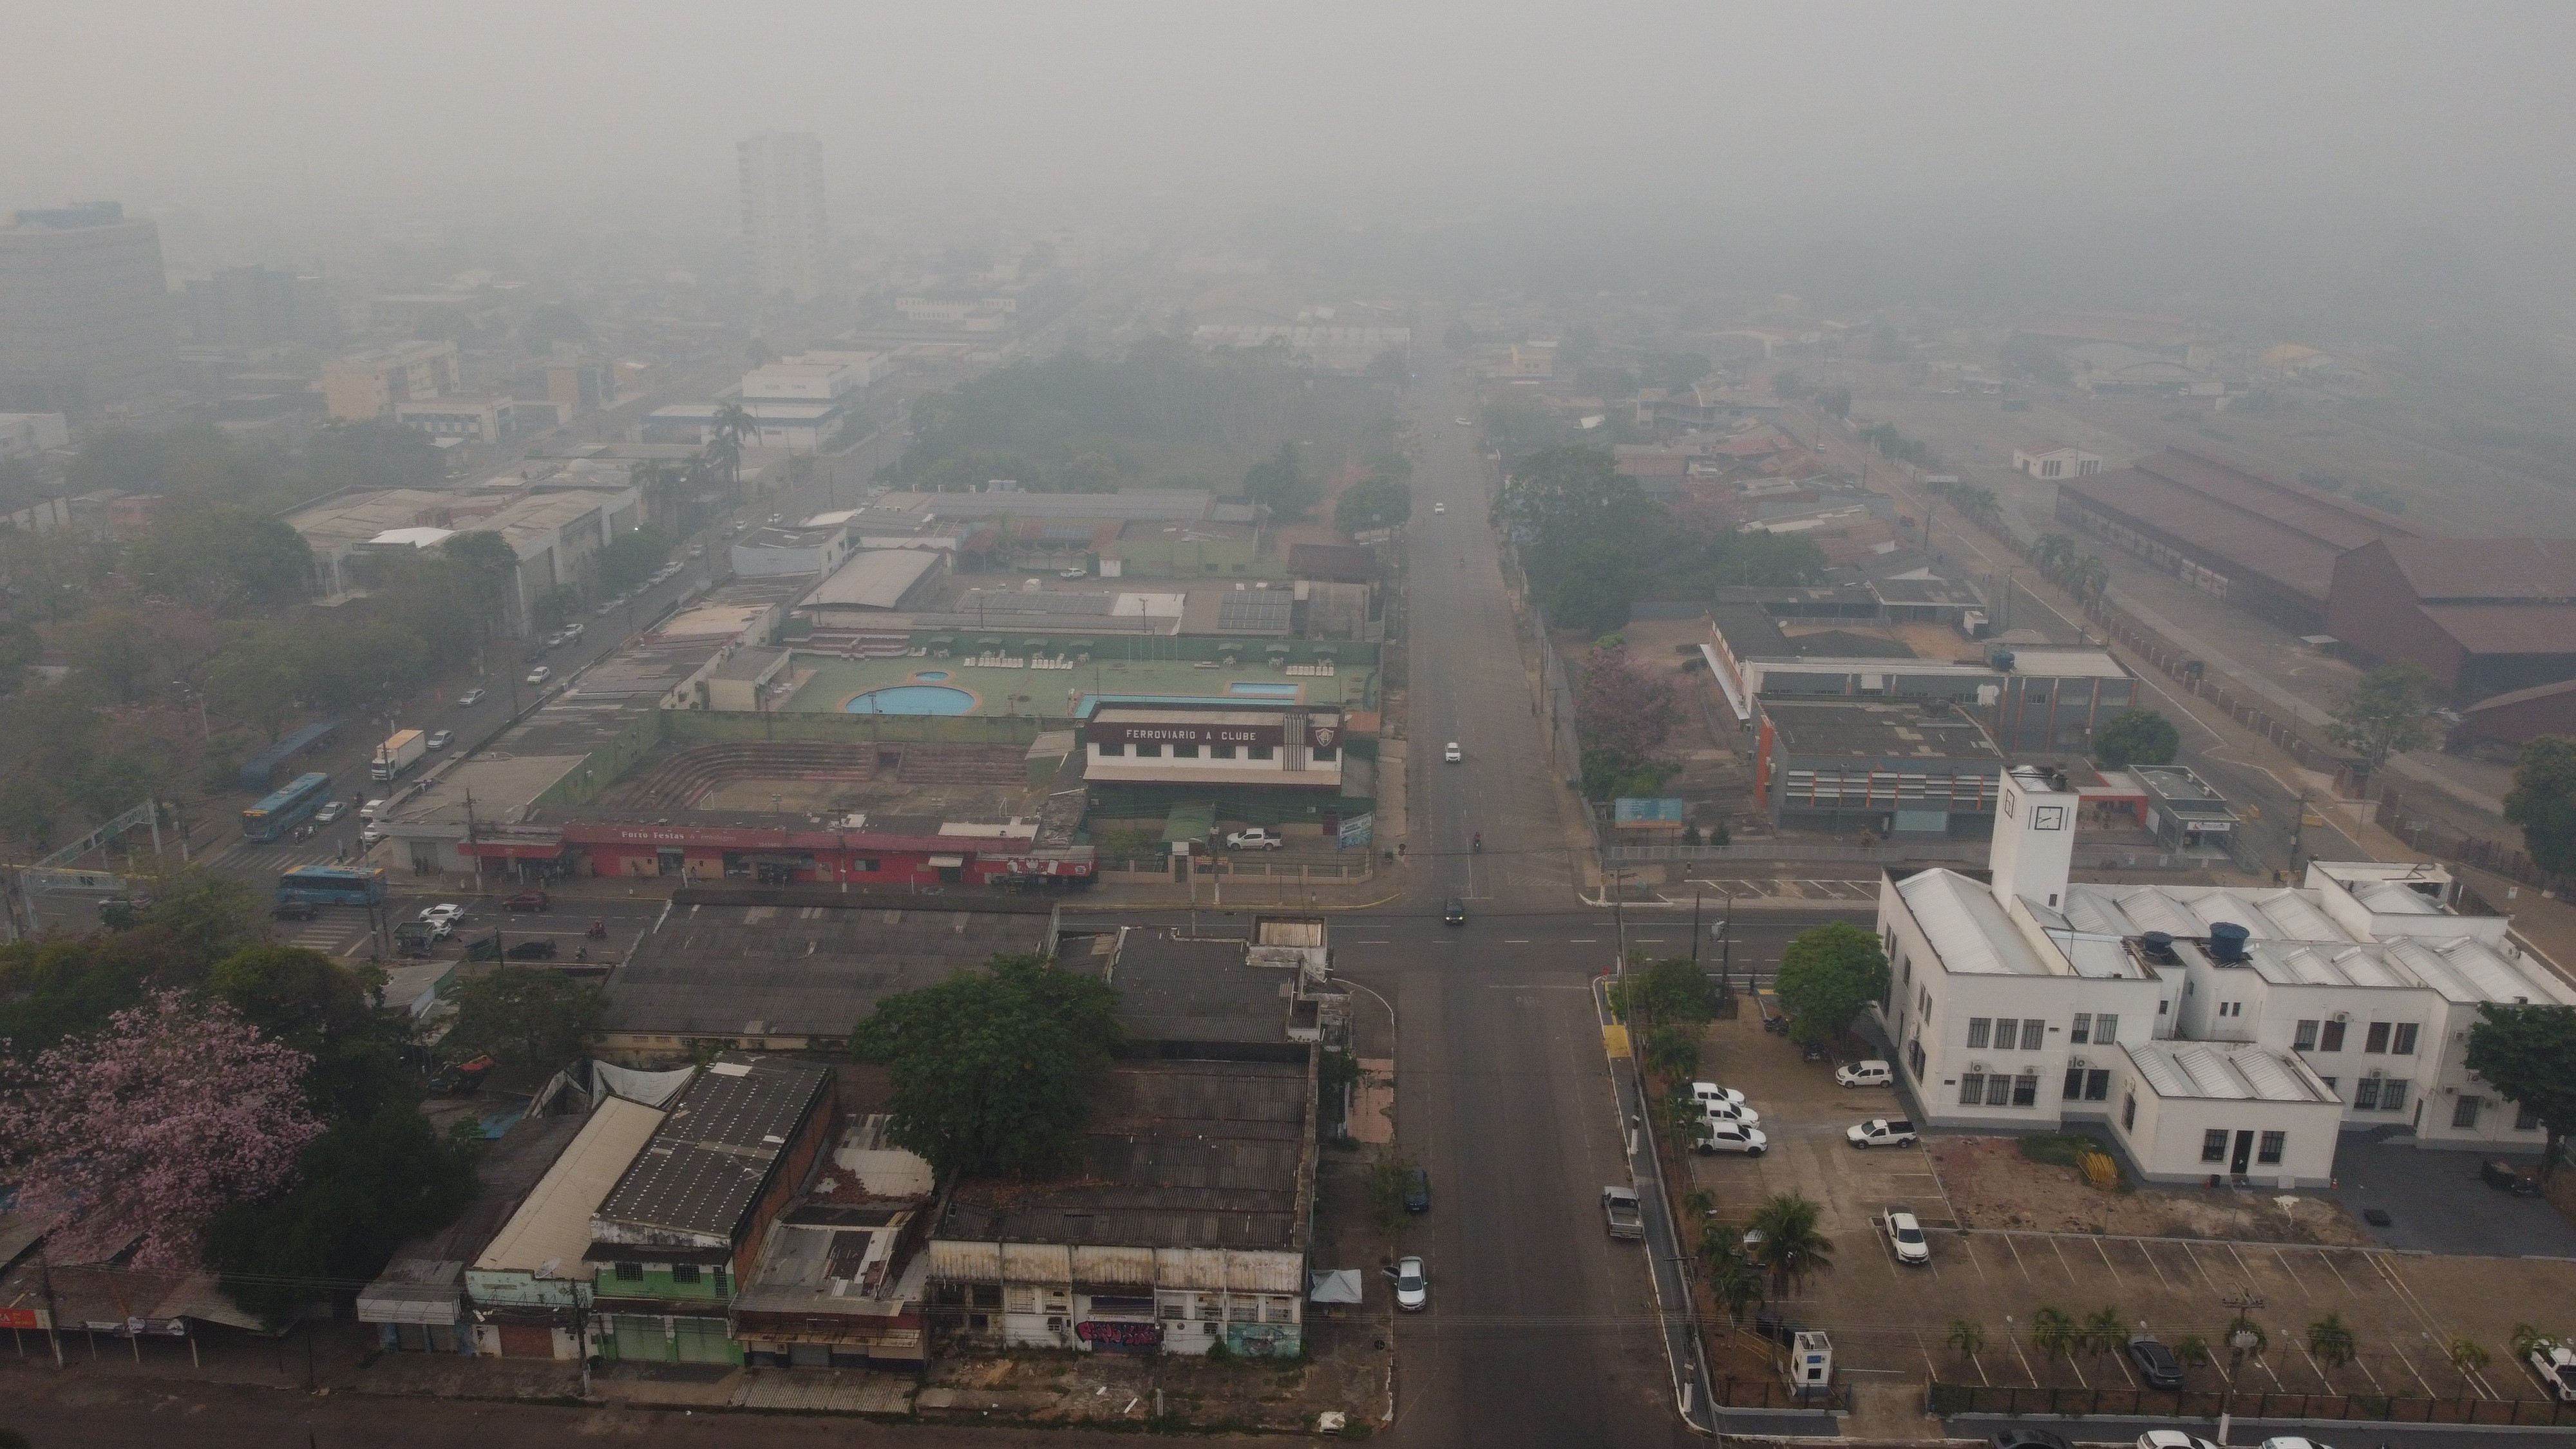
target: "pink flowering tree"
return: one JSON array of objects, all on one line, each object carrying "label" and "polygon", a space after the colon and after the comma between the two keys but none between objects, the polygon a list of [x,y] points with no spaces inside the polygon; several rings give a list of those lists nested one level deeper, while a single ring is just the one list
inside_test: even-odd
[{"label": "pink flowering tree", "polygon": [[20,1210],[65,1216],[70,1224],[57,1238],[57,1256],[104,1258],[139,1240],[134,1262],[142,1267],[194,1268],[205,1223],[227,1204],[269,1196],[293,1179],[301,1149],[325,1129],[308,1107],[301,1087],[311,1059],[272,1040],[221,1004],[169,990],[116,1015],[93,1036],[70,1039],[15,1068],[0,1095],[0,1161],[21,1184]]},{"label": "pink flowering tree", "polygon": [[1587,794],[1599,799],[1618,794],[1646,794],[1658,789],[1671,768],[1661,753],[1667,737],[1680,718],[1682,706],[1670,678],[1652,674],[1638,664],[1624,644],[1609,644],[1593,649],[1583,660],[1575,710]]}]

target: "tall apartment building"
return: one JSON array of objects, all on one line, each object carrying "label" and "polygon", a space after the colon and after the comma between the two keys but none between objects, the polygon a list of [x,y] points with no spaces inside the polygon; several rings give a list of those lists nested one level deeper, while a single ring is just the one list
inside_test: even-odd
[{"label": "tall apartment building", "polygon": [[340,420],[357,420],[390,416],[401,403],[454,395],[463,390],[459,348],[451,341],[409,342],[363,351],[331,360],[322,367],[322,383],[329,417]]},{"label": "tall apartment building", "polygon": [[175,359],[173,316],[156,224],[125,216],[119,203],[101,202],[65,208],[17,211],[0,231],[0,406],[17,405],[40,411],[73,411],[150,394],[168,385]]},{"label": "tall apartment building", "polygon": [[823,171],[819,140],[811,133],[763,132],[738,144],[745,231],[756,285],[764,298],[784,292],[799,300],[811,299],[822,290],[826,236]]},{"label": "tall apartment building", "polygon": [[241,347],[326,340],[336,328],[320,278],[261,266],[239,266],[218,271],[208,278],[190,279],[185,285],[188,318],[195,342],[209,346]]}]

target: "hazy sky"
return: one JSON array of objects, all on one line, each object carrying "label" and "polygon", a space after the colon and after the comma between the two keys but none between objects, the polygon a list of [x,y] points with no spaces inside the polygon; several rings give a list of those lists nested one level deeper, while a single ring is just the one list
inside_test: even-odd
[{"label": "hazy sky", "polygon": [[98,196],[216,208],[257,188],[319,188],[353,201],[531,186],[573,198],[601,184],[668,186],[677,205],[726,207],[734,140],[756,128],[811,129],[826,139],[838,219],[864,218],[871,196],[903,193],[1314,202],[1437,212],[1524,200],[1652,200],[1756,211],[1928,202],[1969,211],[2320,200],[2430,223],[2526,233],[2576,224],[2565,64],[2576,51],[2576,4],[2159,4],[1653,5],[1551,4],[747,4],[248,1],[217,5],[90,0],[10,0],[0,56],[0,205]]}]

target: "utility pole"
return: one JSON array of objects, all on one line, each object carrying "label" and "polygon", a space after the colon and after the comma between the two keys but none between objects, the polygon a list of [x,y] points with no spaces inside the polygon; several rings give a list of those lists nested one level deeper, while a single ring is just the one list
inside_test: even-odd
[{"label": "utility pole", "polygon": [[1724,896],[1725,916],[1720,928],[1722,955],[1721,973],[1722,991],[1731,994],[1731,941],[1732,898],[1730,889]]}]

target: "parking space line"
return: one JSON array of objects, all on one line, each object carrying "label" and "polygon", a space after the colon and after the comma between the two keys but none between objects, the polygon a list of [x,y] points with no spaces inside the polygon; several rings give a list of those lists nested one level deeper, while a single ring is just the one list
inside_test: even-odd
[{"label": "parking space line", "polygon": [[2140,1241],[2135,1245],[2158,1278],[2161,1285],[2170,1291],[2174,1285],[2162,1272],[2150,1245]]},{"label": "parking space line", "polygon": [[2065,1258],[2057,1236],[2052,1233],[2047,1240],[2067,1277],[2070,1287],[2080,1285],[2080,1281]]},{"label": "parking space line", "polygon": [[2317,1256],[2337,1279],[2347,1293],[2354,1292],[2351,1282],[2342,1275],[2334,1260],[2335,1255],[2330,1251],[2320,1251]]},{"label": "parking space line", "polygon": [[2125,1291],[2125,1281],[2111,1261],[2107,1248],[2097,1236],[2093,1241],[2106,1267],[2113,1278],[2115,1286]]},{"label": "parking space line", "polygon": [[2429,1382],[2406,1354],[2396,1340],[2392,1338],[2389,1344],[2390,1351],[2396,1355],[2414,1377],[2428,1399],[2438,1397],[2433,1391]]},{"label": "parking space line", "polygon": [[2182,1245],[2187,1258],[2213,1292],[2223,1293],[2227,1291],[2219,1285],[2204,1263],[2199,1258],[2193,1245],[2186,1243]]},{"label": "parking space line", "polygon": [[[2011,1234],[2007,1232],[2000,1235],[2008,1250],[2012,1255],[2018,1268],[2022,1271],[2027,1281],[2036,1287],[2036,1278],[2030,1272],[2025,1261],[2023,1261]],[[2038,1382],[2034,1377],[2034,1383]]]},{"label": "parking space line", "polygon": [[2276,1248],[2271,1255],[2281,1264],[2285,1273],[2311,1303],[2316,1301],[2315,1294],[2309,1290],[2282,1252]]}]

